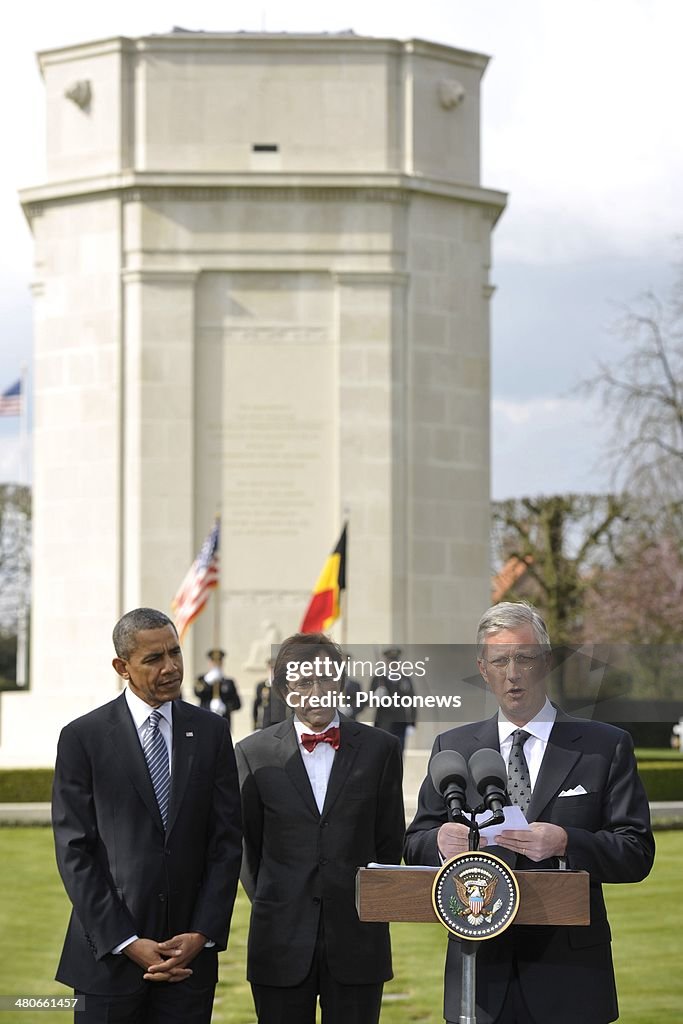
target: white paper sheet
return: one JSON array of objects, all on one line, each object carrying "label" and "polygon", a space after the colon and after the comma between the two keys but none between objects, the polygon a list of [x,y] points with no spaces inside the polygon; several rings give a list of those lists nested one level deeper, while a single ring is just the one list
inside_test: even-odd
[{"label": "white paper sheet", "polygon": [[416,870],[434,871],[434,865],[406,865],[386,864],[375,862],[370,862],[365,866],[370,869],[395,870],[401,871]]},{"label": "white paper sheet", "polygon": [[[510,805],[503,808],[505,819],[503,824],[489,826],[480,830],[480,835],[486,838],[489,843],[494,842],[499,833],[506,829],[528,830],[530,827],[524,814],[518,805]],[[490,817],[489,811],[476,815],[478,822],[483,821]]]}]

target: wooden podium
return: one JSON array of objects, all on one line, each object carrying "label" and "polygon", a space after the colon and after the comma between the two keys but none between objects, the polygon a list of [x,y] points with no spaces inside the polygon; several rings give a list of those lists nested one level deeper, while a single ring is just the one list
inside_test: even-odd
[{"label": "wooden podium", "polygon": [[[361,922],[439,922],[432,900],[432,890],[435,877],[441,869],[437,867],[378,867],[359,868],[356,877],[356,907]],[[590,924],[589,873],[584,871],[552,870],[513,871],[519,888],[519,908],[511,925],[586,925]],[[461,939],[462,962],[461,1009],[458,1024],[476,1024],[476,954],[481,941]]]},{"label": "wooden podium", "polygon": [[[429,923],[438,921],[432,901],[432,887],[438,867],[359,867],[355,877],[355,905],[360,921],[409,921]],[[519,925],[591,925],[588,871],[547,870],[513,871],[519,887],[519,908],[510,928]],[[460,1024],[476,1024],[475,993],[476,955],[479,941],[461,940],[463,959]]]},{"label": "wooden podium", "polygon": [[[396,867],[359,868],[356,877],[356,908],[361,922],[409,922],[430,923],[438,920],[432,904],[432,886],[438,867]],[[519,925],[588,925],[590,921],[589,898],[589,873],[584,871],[554,870],[513,871],[518,883],[520,892],[520,906],[512,926]]]}]

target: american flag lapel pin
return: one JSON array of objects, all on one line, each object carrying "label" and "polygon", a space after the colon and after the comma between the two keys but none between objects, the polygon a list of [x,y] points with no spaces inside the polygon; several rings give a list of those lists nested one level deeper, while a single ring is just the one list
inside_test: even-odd
[{"label": "american flag lapel pin", "polygon": [[193,737],[194,735],[193,731],[188,731],[184,733],[186,737]]}]

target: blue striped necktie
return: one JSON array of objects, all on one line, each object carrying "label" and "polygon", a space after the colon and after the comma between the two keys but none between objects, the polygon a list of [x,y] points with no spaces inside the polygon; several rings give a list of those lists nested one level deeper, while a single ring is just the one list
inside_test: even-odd
[{"label": "blue striped necktie", "polygon": [[159,721],[162,714],[157,710],[153,710],[148,719],[142,745],[162,820],[165,830],[167,822],[170,791],[170,777],[168,751],[165,741],[159,729]]}]

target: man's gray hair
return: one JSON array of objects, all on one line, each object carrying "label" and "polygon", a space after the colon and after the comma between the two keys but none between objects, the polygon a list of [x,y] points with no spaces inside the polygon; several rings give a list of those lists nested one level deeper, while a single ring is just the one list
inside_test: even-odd
[{"label": "man's gray hair", "polygon": [[138,608],[124,614],[114,627],[112,637],[116,655],[123,660],[128,660],[137,646],[137,635],[140,631],[163,628],[170,624],[177,633],[173,621],[164,613],[158,610],[150,608]]},{"label": "man's gray hair", "polygon": [[547,627],[542,617],[532,605],[526,602],[501,602],[490,607],[482,616],[479,623],[476,636],[477,656],[481,657],[486,639],[491,635],[504,630],[515,630],[531,625],[539,645],[550,650],[551,646]]}]

